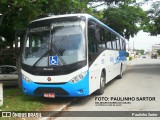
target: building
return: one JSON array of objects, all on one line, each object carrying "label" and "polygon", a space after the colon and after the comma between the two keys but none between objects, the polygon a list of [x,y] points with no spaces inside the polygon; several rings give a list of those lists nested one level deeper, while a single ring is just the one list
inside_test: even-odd
[{"label": "building", "polygon": [[156,45],[152,45],[152,53],[157,53],[157,49],[158,51],[160,48],[160,44],[154,44]]}]

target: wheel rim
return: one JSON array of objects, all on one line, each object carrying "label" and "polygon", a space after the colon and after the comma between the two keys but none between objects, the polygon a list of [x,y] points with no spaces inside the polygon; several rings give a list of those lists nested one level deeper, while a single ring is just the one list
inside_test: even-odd
[{"label": "wheel rim", "polygon": [[105,85],[104,81],[104,77],[105,76],[101,75],[101,88],[103,89]]}]

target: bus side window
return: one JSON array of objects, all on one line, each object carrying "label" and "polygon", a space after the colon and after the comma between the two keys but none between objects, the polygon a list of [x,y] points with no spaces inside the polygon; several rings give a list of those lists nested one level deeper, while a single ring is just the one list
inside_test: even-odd
[{"label": "bus side window", "polygon": [[122,42],[123,50],[126,50],[126,46],[125,41]]},{"label": "bus side window", "polygon": [[95,39],[97,38],[95,38],[96,30],[95,32],[96,28],[96,24],[95,26],[94,22],[89,22],[88,25],[88,45],[89,59],[89,63],[90,61],[89,65],[90,64],[96,59],[98,51],[98,44],[97,44]]},{"label": "bus side window", "polygon": [[106,48],[106,44],[105,33],[105,29],[101,27],[100,28],[100,41],[98,45],[98,52],[103,52]]},{"label": "bus side window", "polygon": [[112,49],[112,42],[111,39],[112,41],[111,36],[111,32],[108,30],[106,30],[105,33],[106,45],[107,50],[108,49]]},{"label": "bus side window", "polygon": [[118,37],[116,37],[116,40],[117,44],[116,42],[117,46],[117,50],[121,50],[120,42],[120,38]]},{"label": "bus side window", "polygon": [[112,44],[113,50],[116,50],[117,48],[116,39],[116,35],[112,34]]},{"label": "bus side window", "polygon": [[95,38],[94,35],[95,37],[94,33],[95,33],[94,29],[90,28],[88,30],[88,42],[89,52],[92,53],[96,53],[97,49],[96,48]]},{"label": "bus side window", "polygon": [[121,50],[125,50],[123,48],[123,44],[122,46],[123,42],[123,40],[124,39],[120,38],[120,44]]}]

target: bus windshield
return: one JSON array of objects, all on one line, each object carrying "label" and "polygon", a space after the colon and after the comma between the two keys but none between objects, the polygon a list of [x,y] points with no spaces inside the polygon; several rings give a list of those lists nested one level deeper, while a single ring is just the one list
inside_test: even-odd
[{"label": "bus windshield", "polygon": [[[46,25],[42,26],[30,26],[27,33],[25,40],[25,42],[22,60],[24,64],[31,66],[40,66],[42,67],[59,66],[71,64],[86,60],[85,45],[85,37],[84,33],[85,21],[81,20],[67,21],[63,21],[63,23],[61,19],[61,21],[52,22]],[[57,61],[53,64],[50,60],[51,58],[55,59]]]}]

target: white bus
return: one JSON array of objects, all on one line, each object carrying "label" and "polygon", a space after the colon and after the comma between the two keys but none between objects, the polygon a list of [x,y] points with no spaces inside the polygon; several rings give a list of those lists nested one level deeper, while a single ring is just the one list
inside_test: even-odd
[{"label": "white bus", "polygon": [[23,91],[25,94],[38,96],[51,97],[60,97],[85,96],[89,95],[94,92],[97,94],[103,94],[106,83],[116,77],[120,79],[122,78],[122,74],[126,68],[127,64],[126,58],[127,54],[125,45],[125,39],[116,32],[92,16],[87,14],[71,14],[65,15],[52,16],[35,20],[30,23],[26,32],[25,40],[24,45],[22,56],[22,81]]}]

